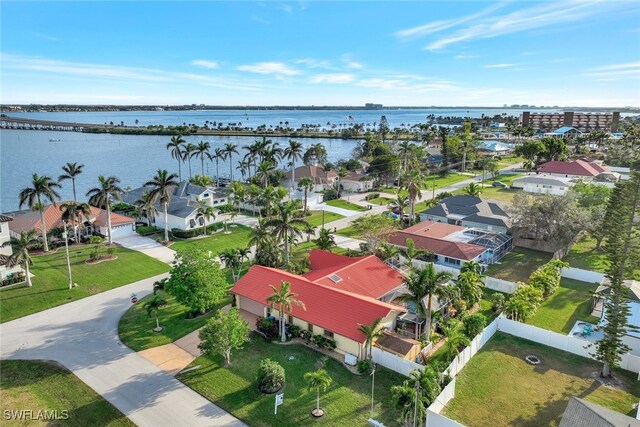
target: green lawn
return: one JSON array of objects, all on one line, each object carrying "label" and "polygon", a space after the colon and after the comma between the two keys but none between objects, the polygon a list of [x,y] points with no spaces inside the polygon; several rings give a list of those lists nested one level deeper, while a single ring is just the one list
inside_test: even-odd
[{"label": "green lawn", "polygon": [[70,246],[70,253],[73,281],[79,285],[69,291],[68,284],[66,258],[64,248],[60,248],[56,253],[33,257],[34,264],[31,270],[33,274],[33,287],[8,288],[0,291],[0,322],[4,322],[73,301],[146,278],[166,272],[171,268],[164,263],[139,252],[116,246],[114,254],[118,259],[91,265],[85,263],[93,249],[86,245]]},{"label": "green lawn", "polygon": [[363,211],[367,210],[366,207],[355,204],[342,199],[336,199],[334,200],[326,201],[325,203],[330,206],[351,210],[358,211]]},{"label": "green lawn", "polygon": [[[496,187],[492,187],[491,184],[494,181],[498,181],[510,186],[515,179],[525,176],[525,174],[500,174],[495,179],[490,177],[487,173],[483,186],[482,192],[480,196],[482,199],[496,201],[505,204],[511,204],[515,195],[523,190]],[[453,192],[454,195],[459,195],[464,194],[464,190],[460,189]]]},{"label": "green lawn", "polygon": [[500,168],[504,168],[514,164],[521,163],[525,160],[525,159],[521,157],[511,156],[506,156],[508,157],[504,157],[497,162]]},{"label": "green lawn", "polygon": [[[600,363],[549,347],[501,333],[496,333],[490,342],[466,365],[457,378],[455,397],[445,409],[444,415],[470,427],[531,426],[557,426],[570,398],[576,396],[616,411],[635,416],[634,406],[640,398],[640,384],[633,373],[619,370],[613,372],[621,382],[622,388],[606,387],[591,377],[602,368]],[[538,356],[542,362],[539,366],[528,365],[523,358],[530,354]]]},{"label": "green lawn", "polygon": [[[323,211],[317,211],[313,210],[315,211],[311,211],[311,216],[304,217],[311,225],[317,227],[322,225],[323,215]],[[330,222],[338,220],[344,218],[344,216],[339,214],[327,211],[324,211],[324,223],[326,224]]]},{"label": "green lawn", "polygon": [[128,418],[74,375],[65,369],[48,363],[37,361],[13,360],[2,360],[0,364],[0,408],[3,414],[10,410],[34,410],[34,417],[38,410],[57,411],[60,416],[64,410],[68,411],[68,419],[48,422],[42,421],[9,421],[5,418],[2,423],[3,426],[45,425],[54,426],[108,426],[112,427],[121,426],[136,426]]},{"label": "green lawn", "polygon": [[246,247],[249,240],[250,232],[250,228],[242,225],[232,224],[228,226],[229,234],[222,231],[216,233],[210,236],[202,238],[186,239],[177,239],[170,248],[177,251],[188,248],[198,248],[210,251],[214,254],[218,254],[227,249],[242,248]]},{"label": "green lawn", "polygon": [[428,191],[434,189],[434,176],[435,178],[435,189],[439,189],[463,181],[474,178],[473,176],[455,173],[451,173],[443,177],[436,175],[428,176],[425,181],[423,189]]},{"label": "green lawn", "polygon": [[[230,368],[222,367],[223,359],[218,356],[202,356],[193,361],[190,366],[200,366],[196,370],[181,374],[177,378],[211,401],[252,426],[300,426],[319,425],[352,427],[358,425],[366,425],[371,412],[371,379],[369,375],[357,376],[348,371],[342,364],[303,345],[280,345],[268,342],[254,334],[243,350],[235,351],[232,355]],[[262,395],[256,387],[255,379],[259,362],[266,357],[275,360],[285,368],[286,384],[284,390],[284,404],[278,408],[278,414],[274,416],[274,395]],[[374,417],[388,425],[397,425],[396,414],[391,405],[389,390],[391,386],[402,382],[406,377],[378,366],[375,376],[375,400]],[[320,420],[311,419],[310,411],[315,407],[316,393],[307,391],[303,374],[320,368],[326,369],[334,383],[320,397],[320,404],[327,414]]]},{"label": "green lawn", "polygon": [[494,277],[505,280],[516,282],[520,281],[527,282],[530,275],[535,269],[551,260],[551,254],[533,250],[521,248],[515,248],[514,250],[501,259],[499,263],[491,264],[485,274]]},{"label": "green lawn", "polygon": [[159,317],[160,323],[165,329],[159,333],[152,330],[156,327],[155,318],[148,316],[143,304],[154,296],[148,295],[130,307],[120,320],[119,325],[119,337],[122,342],[134,351],[139,351],[150,348],[171,343],[178,339],[203,326],[208,318],[212,316],[220,308],[231,303],[231,296],[227,297],[206,314],[194,319],[186,319],[185,314],[189,311],[187,307],[177,302],[174,297],[167,294],[162,294],[168,304],[161,311]]},{"label": "green lawn", "polygon": [[[581,240],[572,246],[570,252],[562,260],[569,263],[572,267],[599,272],[605,272],[608,265],[606,254],[603,250],[596,249],[596,240],[590,236],[586,236]],[[635,268],[633,275],[633,280],[640,280],[640,268]]]},{"label": "green lawn", "polygon": [[543,302],[536,313],[527,323],[563,334],[568,334],[574,325],[578,320],[587,321],[591,323],[597,323],[598,319],[590,315],[592,308],[592,299],[590,296],[590,291],[595,291],[598,285],[565,278],[562,278],[560,286],[552,296]]},{"label": "green lawn", "polygon": [[393,199],[385,197],[377,197],[379,198],[372,199],[367,201],[367,203],[374,205],[386,206],[387,205],[391,202],[393,201]]},{"label": "green lawn", "polygon": [[362,238],[362,236],[357,232],[353,226],[349,226],[341,229],[338,229],[335,234],[347,237],[358,239]]}]

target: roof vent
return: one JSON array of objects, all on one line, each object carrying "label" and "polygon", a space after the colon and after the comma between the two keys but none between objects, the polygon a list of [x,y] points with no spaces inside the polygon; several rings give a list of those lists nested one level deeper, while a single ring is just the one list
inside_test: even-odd
[{"label": "roof vent", "polygon": [[333,275],[329,276],[330,280],[334,282],[334,283],[338,283],[338,282],[342,281],[342,278],[336,274],[331,274]]}]

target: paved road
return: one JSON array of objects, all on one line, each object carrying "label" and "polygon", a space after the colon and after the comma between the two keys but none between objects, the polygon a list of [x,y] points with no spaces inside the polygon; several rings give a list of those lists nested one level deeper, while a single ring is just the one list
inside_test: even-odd
[{"label": "paved road", "polygon": [[12,321],[0,325],[0,359],[30,359],[55,360],[70,370],[84,382],[110,402],[138,425],[152,427],[243,426],[245,425],[121,343],[118,337],[118,323],[120,318],[130,306],[130,294],[135,293],[140,297],[149,293],[153,282],[165,276],[161,275]]}]

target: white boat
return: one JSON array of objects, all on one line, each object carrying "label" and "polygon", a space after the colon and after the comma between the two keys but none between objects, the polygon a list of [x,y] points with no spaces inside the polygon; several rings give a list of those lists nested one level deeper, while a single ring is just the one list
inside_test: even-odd
[{"label": "white boat", "polygon": [[49,139],[49,142],[59,142],[62,140],[58,139],[53,138]]}]

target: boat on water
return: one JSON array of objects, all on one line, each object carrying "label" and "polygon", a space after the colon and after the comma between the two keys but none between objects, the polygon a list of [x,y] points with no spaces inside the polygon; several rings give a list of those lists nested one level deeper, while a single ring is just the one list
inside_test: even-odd
[{"label": "boat on water", "polygon": [[49,142],[59,142],[62,140],[58,139],[53,138],[49,139]]}]

